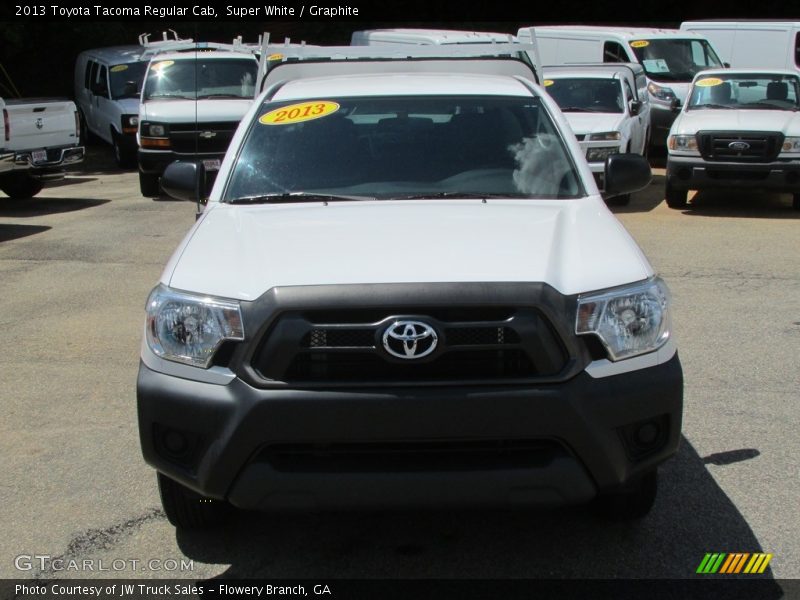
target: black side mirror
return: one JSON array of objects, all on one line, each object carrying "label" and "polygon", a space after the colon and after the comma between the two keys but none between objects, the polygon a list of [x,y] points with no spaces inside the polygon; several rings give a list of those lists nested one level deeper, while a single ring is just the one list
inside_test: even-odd
[{"label": "black side mirror", "polygon": [[680,112],[681,108],[680,100],[677,98],[673,98],[673,99],[670,104],[670,109],[672,113],[676,113]]},{"label": "black side mirror", "polygon": [[205,170],[202,163],[187,161],[175,161],[167,166],[161,178],[162,189],[170,196],[176,199],[197,202],[206,199],[205,192]]},{"label": "black side mirror", "polygon": [[637,100],[631,100],[629,103],[629,110],[631,115],[634,116],[638,115],[640,111],[642,106],[642,102]]},{"label": "black side mirror", "polygon": [[627,194],[640,190],[648,186],[652,178],[650,166],[647,160],[642,155],[631,153],[609,155],[606,160],[605,167],[605,194],[611,196]]}]

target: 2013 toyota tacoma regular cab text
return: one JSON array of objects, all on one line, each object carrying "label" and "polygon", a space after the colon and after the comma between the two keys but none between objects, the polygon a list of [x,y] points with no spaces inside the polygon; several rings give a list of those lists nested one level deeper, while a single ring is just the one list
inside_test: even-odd
[{"label": "2013 toyota tacoma regular cab text", "polygon": [[[657,466],[677,451],[682,419],[682,371],[672,337],[669,293],[633,240],[605,206],[579,146],[554,102],[528,77],[490,74],[503,60],[478,61],[472,74],[462,61],[410,61],[387,75],[385,61],[359,61],[337,73],[336,64],[277,65],[233,138],[204,212],[176,251],[149,298],[137,391],[141,442],[145,459],[156,469],[167,518],[178,527],[202,527],[216,522],[231,509],[319,509],[430,506],[557,505],[592,502],[615,517],[642,517],[655,501]],[[627,194],[649,184],[650,168],[640,155],[616,154],[607,159],[606,190]],[[202,163],[177,162],[166,169],[162,186],[172,196],[189,200],[203,196]]]},{"label": "2013 toyota tacoma regular cab text", "polygon": [[716,71],[704,71],[697,75],[685,106],[673,124],[668,140],[666,199],[670,207],[679,209],[687,206],[688,190],[740,188],[793,193],[793,209],[800,210],[800,79],[795,72],[787,71],[727,69]]}]

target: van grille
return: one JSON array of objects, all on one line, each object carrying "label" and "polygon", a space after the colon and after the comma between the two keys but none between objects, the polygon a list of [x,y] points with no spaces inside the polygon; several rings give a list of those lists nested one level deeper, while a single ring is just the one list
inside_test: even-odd
[{"label": "van grille", "polygon": [[211,153],[224,154],[239,124],[238,120],[232,122],[188,123],[170,125],[170,140],[173,150],[178,153],[192,154],[196,153],[200,154]]},{"label": "van grille", "polygon": [[780,151],[784,138],[782,134],[775,132],[698,132],[697,137],[699,149],[705,160],[714,161],[743,162],[770,162],[776,159]]},{"label": "van grille", "polygon": [[[261,341],[252,360],[252,366],[264,379],[298,385],[326,385],[460,383],[495,382],[556,376],[565,368],[568,358],[566,350],[544,315],[535,308],[464,308],[398,307],[383,310],[309,311],[293,311],[280,314]],[[383,348],[383,333],[397,321],[407,319],[426,323],[436,331],[439,340],[434,352],[422,358],[409,360],[394,357]]]}]

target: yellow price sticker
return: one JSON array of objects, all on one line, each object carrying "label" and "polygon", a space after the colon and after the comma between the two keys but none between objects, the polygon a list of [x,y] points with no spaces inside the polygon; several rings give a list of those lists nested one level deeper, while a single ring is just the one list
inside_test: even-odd
[{"label": "yellow price sticker", "polygon": [[310,101],[286,106],[267,112],[258,119],[259,123],[266,125],[284,125],[307,121],[331,115],[340,109],[340,104],[330,101]]},{"label": "yellow price sticker", "polygon": [[174,61],[170,60],[160,61],[155,63],[151,66],[151,70],[156,72],[161,71],[165,69],[174,64]]},{"label": "yellow price sticker", "polygon": [[284,55],[279,53],[275,53],[268,56],[266,60],[271,61],[282,60],[284,57]]},{"label": "yellow price sticker", "polygon": [[647,47],[650,43],[649,41],[645,40],[636,40],[638,41],[634,41],[630,42],[630,46],[634,48],[640,48]]},{"label": "yellow price sticker", "polygon": [[109,70],[112,72],[121,72],[129,69],[128,65],[122,64],[123,65],[118,65],[114,66]]},{"label": "yellow price sticker", "polygon": [[723,82],[723,80],[716,78],[706,78],[696,81],[695,85],[699,87],[711,87],[721,85]]},{"label": "yellow price sticker", "polygon": [[546,80],[544,80],[543,85],[546,87],[548,87],[554,84],[555,83],[554,80],[548,79]]}]

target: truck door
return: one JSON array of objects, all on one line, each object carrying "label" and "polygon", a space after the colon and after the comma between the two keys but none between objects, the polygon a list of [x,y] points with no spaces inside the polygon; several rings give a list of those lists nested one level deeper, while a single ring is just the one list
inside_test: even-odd
[{"label": "truck door", "polygon": [[100,137],[107,142],[111,142],[110,132],[108,128],[108,119],[107,115],[110,108],[110,93],[107,68],[105,65],[99,65],[92,89],[93,96],[92,101],[92,127],[94,132]]}]

